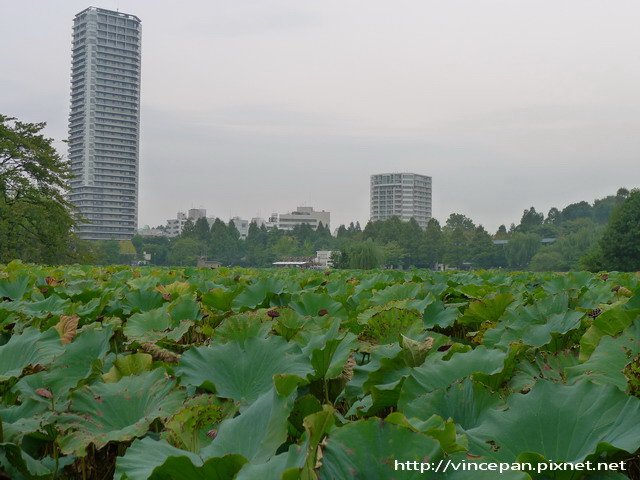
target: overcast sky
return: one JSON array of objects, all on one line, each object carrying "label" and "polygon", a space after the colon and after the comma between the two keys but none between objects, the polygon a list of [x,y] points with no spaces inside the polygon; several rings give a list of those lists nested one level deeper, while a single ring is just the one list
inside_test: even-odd
[{"label": "overcast sky", "polygon": [[139,223],[156,226],[180,210],[201,206],[219,218],[264,216],[304,205],[331,211],[332,227],[357,219],[364,225],[369,215],[369,174],[390,171],[409,171],[433,176],[434,216],[443,222],[451,212],[464,213],[494,232],[500,223],[518,222],[523,210],[533,205],[546,213],[550,207],[612,194],[621,186],[640,186],[640,3],[636,0],[393,0],[230,0],[226,1],[104,0],[98,4],[72,0],[0,0],[0,29],[4,40],[0,53],[0,112],[28,121],[47,121],[49,137],[66,139],[70,88],[71,23],[75,14],[90,5],[136,14],[142,21],[142,76]]}]

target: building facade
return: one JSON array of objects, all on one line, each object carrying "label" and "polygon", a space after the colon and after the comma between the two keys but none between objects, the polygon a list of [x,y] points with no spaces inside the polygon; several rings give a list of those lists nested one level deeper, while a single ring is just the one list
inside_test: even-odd
[{"label": "building facade", "polygon": [[135,234],[137,226],[138,194],[140,97],[141,55],[141,20],[136,16],[93,7],[89,7],[75,16],[73,26],[72,68],[71,75],[71,107],[69,121],[69,158],[74,178],[71,182],[69,199],[76,207],[85,221],[76,228],[80,238],[97,240],[108,239],[129,239]]},{"label": "building facade", "polygon": [[188,210],[187,216],[195,225],[195,222],[201,218],[207,218],[207,213],[206,209],[202,208],[193,208]]},{"label": "building facade", "polygon": [[370,182],[370,217],[372,221],[385,220],[395,216],[404,221],[409,221],[412,217],[424,229],[432,217],[432,177],[411,173],[385,173],[371,175]]},{"label": "building facade", "polygon": [[231,218],[229,223],[233,222],[235,227],[238,231],[240,235],[240,239],[244,240],[247,238],[249,229],[250,221],[237,216]]},{"label": "building facade", "polygon": [[[307,224],[316,230],[321,222],[324,227],[330,226],[330,212],[324,211],[316,211],[311,207],[297,207],[296,211],[277,215],[277,225],[280,230],[292,230],[297,225]],[[270,221],[275,220],[274,215],[271,215]]]},{"label": "building facade", "polygon": [[187,220],[187,213],[179,211],[174,219],[168,219],[166,227],[167,236],[172,237],[176,237],[181,234],[182,231]]},{"label": "building facade", "polygon": [[320,266],[324,268],[328,268],[333,267],[332,259],[333,251],[322,250],[324,251],[316,251],[315,263]]}]

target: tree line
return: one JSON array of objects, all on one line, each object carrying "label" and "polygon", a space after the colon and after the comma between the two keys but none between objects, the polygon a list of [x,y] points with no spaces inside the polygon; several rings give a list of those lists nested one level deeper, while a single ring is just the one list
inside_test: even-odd
[{"label": "tree line", "polygon": [[74,234],[73,227],[82,220],[67,199],[68,183],[72,176],[69,163],[58,154],[49,139],[42,134],[45,123],[26,123],[0,114],[0,263],[7,263],[14,259],[45,264],[82,263],[104,264],[133,263],[149,256],[151,265],[193,266],[202,257],[228,265],[266,267],[279,260],[314,256],[317,250],[331,250],[334,268],[449,268],[476,269],[501,268],[517,270],[562,271],[578,269],[599,270],[640,270],[640,191],[621,188],[615,194],[590,202],[584,201],[571,204],[562,209],[553,208],[545,215],[532,207],[524,211],[518,224],[502,225],[493,234],[462,213],[452,213],[443,224],[432,218],[424,230],[413,220],[404,222],[397,218],[367,223],[363,229],[358,222],[339,226],[334,237],[327,226],[320,224],[316,230],[305,223],[288,232],[251,223],[246,239],[242,239],[234,224],[217,219],[210,225],[206,219],[187,222],[181,235],[175,238],[135,236],[131,241],[82,241]]},{"label": "tree line", "polygon": [[620,188],[616,193],[591,203],[584,201],[569,205],[562,209],[552,208],[546,216],[532,207],[524,211],[518,224],[502,225],[493,234],[461,213],[452,213],[443,225],[433,218],[423,230],[414,219],[404,223],[397,216],[384,221],[368,222],[363,230],[358,222],[339,226],[334,237],[322,223],[315,231],[310,225],[302,224],[288,232],[251,223],[246,240],[242,238],[232,221],[227,224],[217,218],[210,227],[206,219],[200,219],[193,223],[188,221],[182,234],[177,239],[136,237],[133,242],[138,252],[150,253],[152,263],[160,265],[195,265],[199,256],[214,259],[225,265],[266,267],[279,260],[314,256],[317,250],[329,250],[335,253],[332,258],[334,268],[447,268],[478,269],[503,268],[516,270],[563,271],[578,269],[600,269],[615,265],[615,269],[629,269],[633,264],[615,263],[612,248],[610,218],[627,203],[632,204],[639,193]]}]

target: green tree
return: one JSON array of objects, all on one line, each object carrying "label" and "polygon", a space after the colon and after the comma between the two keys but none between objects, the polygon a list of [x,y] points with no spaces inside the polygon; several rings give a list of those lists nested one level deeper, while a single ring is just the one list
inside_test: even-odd
[{"label": "green tree", "polygon": [[370,239],[369,240],[352,244],[348,250],[346,256],[348,260],[348,268],[357,269],[373,269],[379,267],[382,263],[384,259],[384,254],[381,248]]},{"label": "green tree", "polygon": [[405,267],[417,267],[422,268],[427,266],[428,264],[424,255],[424,251],[423,247],[425,240],[425,233],[414,218],[411,218],[408,222],[404,222],[401,230],[402,234],[398,242],[403,249],[405,250],[406,254],[402,262]]},{"label": "green tree", "polygon": [[530,261],[529,269],[535,271],[565,271],[570,268],[569,264],[560,252],[551,250],[544,249],[537,252]]},{"label": "green tree", "polygon": [[268,232],[265,226],[263,225],[259,227],[254,221],[249,226],[247,237],[245,241],[246,261],[248,265],[259,266],[267,266],[273,261],[268,250]]},{"label": "green tree", "polygon": [[561,222],[561,214],[557,207],[552,207],[549,211],[545,220],[545,223],[553,225],[559,225]]},{"label": "green tree", "polygon": [[495,263],[495,247],[490,234],[486,231],[482,225],[479,225],[475,230],[471,237],[469,249],[470,251],[470,260],[474,268],[488,268],[496,266]]},{"label": "green tree", "polygon": [[179,238],[173,242],[168,258],[169,265],[182,266],[195,266],[200,255],[204,247],[201,242],[200,242],[194,238]]},{"label": "green tree", "polygon": [[584,200],[580,202],[574,203],[569,205],[562,210],[561,215],[562,222],[573,220],[580,218],[592,218],[592,208],[590,204]]},{"label": "green tree", "polygon": [[453,230],[460,227],[463,231],[471,231],[476,228],[473,220],[466,216],[462,214],[452,213],[448,218],[445,224],[445,229]]},{"label": "green tree", "polygon": [[501,224],[498,229],[494,235],[494,239],[499,240],[501,240],[508,239],[509,235],[506,228],[504,224]]},{"label": "green tree", "polygon": [[601,254],[601,264],[606,270],[629,271],[640,271],[640,190],[631,190],[623,202],[615,209],[599,243],[599,247]]},{"label": "green tree", "polygon": [[120,253],[120,246],[118,240],[107,240],[105,241],[94,242],[96,253],[96,262],[103,265],[107,265],[122,264],[122,259]]},{"label": "green tree", "polygon": [[194,223],[191,219],[187,219],[184,224],[180,236],[183,238],[195,238],[196,236],[195,227]]},{"label": "green tree", "polygon": [[425,231],[423,247],[423,254],[426,265],[430,267],[434,267],[436,263],[441,262],[443,253],[444,241],[442,230],[439,221],[432,217],[428,223]]},{"label": "green tree", "polygon": [[533,206],[529,209],[525,209],[521,218],[520,224],[517,230],[524,232],[529,232],[533,230],[537,227],[543,224],[544,217],[543,213],[535,211],[537,210]]},{"label": "green tree", "polygon": [[[209,256],[214,259],[226,264],[231,262],[235,254],[235,250],[236,239],[233,238],[228,226],[219,218],[216,218],[211,226],[210,235],[210,241]],[[237,230],[234,225],[234,229],[237,233]]]},{"label": "green tree", "polygon": [[541,245],[539,236],[532,233],[515,233],[510,240],[506,247],[506,257],[509,267],[522,270],[527,268],[531,260],[537,252]]},{"label": "green tree", "polygon": [[389,267],[398,267],[404,265],[405,259],[408,255],[407,251],[396,241],[390,241],[382,247],[382,251],[384,260],[384,264]]},{"label": "green tree", "polygon": [[209,224],[206,218],[202,217],[197,219],[194,225],[193,230],[194,235],[199,241],[207,243],[211,240],[211,236]]},{"label": "green tree", "polygon": [[272,248],[273,252],[275,256],[278,260],[283,260],[287,258],[297,256],[299,251],[296,239],[291,236],[287,235],[285,236],[281,236],[276,242]]},{"label": "green tree", "polygon": [[77,243],[71,231],[75,224],[75,219],[72,207],[65,198],[68,188],[68,183],[72,176],[69,163],[60,156],[52,145],[53,140],[45,137],[42,133],[46,123],[25,123],[4,115],[0,115],[0,262],[7,262],[17,258],[31,262],[58,263],[73,260],[73,245]]}]

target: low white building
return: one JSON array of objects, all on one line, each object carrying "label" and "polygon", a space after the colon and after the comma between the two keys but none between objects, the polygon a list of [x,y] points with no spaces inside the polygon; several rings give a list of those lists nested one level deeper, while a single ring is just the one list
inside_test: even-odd
[{"label": "low white building", "polygon": [[333,253],[333,251],[317,251],[316,256],[314,260],[316,264],[325,268],[329,268],[333,266],[331,261],[331,257]]},{"label": "low white building", "polygon": [[311,207],[297,207],[296,211],[277,215],[277,225],[280,230],[292,230],[296,225],[309,224],[313,229],[317,229],[320,223],[325,227],[330,224],[330,212],[324,211],[316,211]]},{"label": "low white building", "polygon": [[146,224],[145,226],[137,230],[138,235],[148,237],[164,237],[168,236],[166,230],[159,228],[152,228]]},{"label": "low white building", "polygon": [[251,223],[254,223],[259,227],[265,226],[268,229],[274,228],[278,226],[277,223],[277,213],[276,215],[275,213],[270,216],[268,220],[263,219],[265,218],[259,217],[254,217],[251,219]]}]

